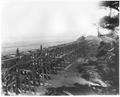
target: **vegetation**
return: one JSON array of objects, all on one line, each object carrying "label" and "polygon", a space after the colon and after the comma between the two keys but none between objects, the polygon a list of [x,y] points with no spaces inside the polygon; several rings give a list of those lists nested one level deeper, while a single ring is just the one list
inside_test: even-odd
[{"label": "vegetation", "polygon": [[[108,34],[102,35],[98,37],[85,37],[83,36],[73,42],[55,46],[46,48],[42,48],[40,45],[40,49],[33,51],[29,51],[24,54],[19,52],[18,48],[16,52],[16,57],[11,59],[7,59],[2,61],[2,88],[5,95],[10,95],[10,93],[23,94],[29,94],[33,92],[34,92],[35,95],[39,90],[41,94],[41,91],[45,90],[43,94],[44,95],[72,95],[70,94],[76,95],[99,94],[99,95],[103,94],[107,95],[112,94],[118,94],[119,92],[119,40],[117,27],[119,26],[118,18],[119,14],[113,15],[112,14],[112,10],[109,15],[110,16],[106,16],[101,19],[99,25],[104,29],[106,29],[110,31]],[[102,1],[100,6],[108,7],[117,11],[118,13],[119,9],[119,2],[117,1]],[[108,39],[108,42],[104,41],[103,37]],[[113,41],[109,41],[110,38]],[[102,41],[99,40],[101,39]]]},{"label": "vegetation", "polygon": [[[113,10],[117,11],[117,14],[115,15],[111,15],[113,14],[112,11],[111,10],[109,15],[110,16],[106,16],[102,18],[100,22],[100,26],[105,29],[109,29],[111,31],[107,34],[102,36],[104,36],[109,37],[113,39],[113,42],[109,41],[109,43],[105,43],[104,41],[104,39],[101,43],[99,47],[99,50],[97,55],[99,62],[101,59],[102,58],[106,60],[102,60],[103,68],[101,64],[101,70],[106,73],[102,73],[106,75],[102,76],[104,77],[104,80],[109,80],[111,84],[110,84],[112,88],[116,89],[116,92],[119,93],[119,41],[118,30],[116,30],[119,25],[119,1],[102,1],[101,4],[101,6],[108,7],[111,9],[109,10],[115,9]],[[116,37],[117,35],[117,39]],[[107,72],[106,70],[107,68]]]}]

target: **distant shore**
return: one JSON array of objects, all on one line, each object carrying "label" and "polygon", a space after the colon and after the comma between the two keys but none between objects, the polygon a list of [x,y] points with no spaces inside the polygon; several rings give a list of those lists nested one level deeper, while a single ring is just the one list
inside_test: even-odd
[{"label": "distant shore", "polygon": [[32,43],[28,42],[29,43],[25,42],[26,43],[22,42],[18,43],[7,44],[3,44],[2,47],[2,55],[13,54],[15,54],[17,48],[19,48],[20,51],[26,51],[35,49],[39,49],[41,44],[42,44],[42,46],[46,48],[46,47],[55,46],[61,44],[68,43],[72,41],[65,41],[67,42],[63,41],[59,41],[61,42],[42,42],[44,43],[36,42],[30,42]]}]

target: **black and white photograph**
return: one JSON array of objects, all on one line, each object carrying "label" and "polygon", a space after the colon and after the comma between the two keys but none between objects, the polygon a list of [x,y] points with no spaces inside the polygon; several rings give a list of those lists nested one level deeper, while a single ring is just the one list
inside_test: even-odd
[{"label": "black and white photograph", "polygon": [[1,16],[1,88],[1,95],[4,96],[65,96],[96,95],[119,95],[119,28],[119,0],[55,0],[2,0],[0,8]]}]

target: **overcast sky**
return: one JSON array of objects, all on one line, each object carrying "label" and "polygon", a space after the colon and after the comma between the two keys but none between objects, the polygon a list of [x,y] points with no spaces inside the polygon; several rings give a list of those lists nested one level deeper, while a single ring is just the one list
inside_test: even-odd
[{"label": "overcast sky", "polygon": [[82,35],[95,35],[97,34],[97,30],[95,24],[98,22],[99,18],[103,16],[103,15],[107,13],[98,9],[98,2],[94,0],[46,0],[3,0],[2,7],[2,40],[4,44],[4,42],[8,42],[31,41],[38,41],[47,42],[62,41],[75,40]]}]

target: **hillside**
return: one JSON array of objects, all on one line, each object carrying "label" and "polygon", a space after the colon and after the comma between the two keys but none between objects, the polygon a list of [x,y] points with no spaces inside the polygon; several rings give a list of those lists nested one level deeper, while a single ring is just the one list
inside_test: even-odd
[{"label": "hillside", "polygon": [[[53,66],[49,68],[53,69],[51,71],[51,72],[47,78],[49,80],[44,81],[42,85],[41,81],[40,80],[40,85],[35,86],[35,90],[37,95],[78,95],[97,94],[117,94],[118,92],[118,84],[113,84],[115,83],[119,83],[117,82],[118,78],[117,74],[115,78],[114,75],[114,71],[116,67],[114,66],[109,66],[110,63],[107,60],[107,58],[112,55],[108,55],[101,53],[99,53],[99,49],[101,45],[101,41],[102,40],[97,37],[93,36],[89,36],[85,37],[82,36],[75,41],[68,43],[58,45],[49,47],[43,49],[41,55],[40,53],[40,58],[42,58],[42,63],[39,63],[39,61],[34,61],[38,64],[36,65],[35,65],[31,63],[25,65],[21,63],[21,67],[22,70],[27,69],[27,71],[32,71],[35,75],[32,79],[28,80],[28,81],[37,83],[39,80],[42,74],[40,70],[42,70],[40,65],[42,64],[44,65],[43,69],[44,73],[49,71],[45,71],[49,66]],[[32,55],[38,59],[37,56],[39,56],[40,50],[35,50],[37,51],[31,51],[26,55],[21,55],[22,58],[23,56],[22,62],[26,60],[26,59],[30,61],[31,60],[30,56]],[[104,44],[106,50],[110,48],[110,44],[106,43],[105,46]],[[9,63],[7,68],[10,67],[10,68],[14,65],[11,63],[13,62]],[[113,80],[113,76],[114,78],[116,80]],[[5,67],[4,64],[3,67]],[[117,59],[116,62],[118,61]],[[23,82],[24,84],[24,79]]]},{"label": "hillside", "polygon": [[[64,94],[63,90],[64,91],[67,91],[68,93],[76,95],[91,94],[115,94],[119,91],[114,87],[112,87],[110,83],[112,82],[109,78],[107,74],[110,73],[111,68],[109,67],[105,61],[99,61],[102,60],[96,57],[96,56],[98,52],[97,50],[100,44],[100,39],[97,38],[99,37],[96,37],[89,36],[84,39],[80,38],[76,41],[70,44],[67,44],[62,47],[59,47],[59,49],[63,49],[67,51],[63,52],[65,53],[65,56],[63,57],[66,62],[69,63],[64,70],[65,71],[60,72],[56,75],[53,75],[52,80],[50,80],[46,83],[50,84],[48,86],[48,95],[61,95],[58,93]],[[81,91],[81,87],[86,88],[82,90]],[[74,91],[75,88],[76,91]],[[79,92],[77,92],[78,89]],[[105,57],[104,55],[103,57]],[[106,76],[106,80],[105,78]],[[117,78],[116,80],[118,80]],[[101,70],[102,69],[104,70]]]}]

